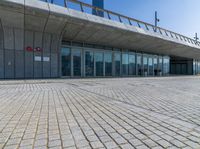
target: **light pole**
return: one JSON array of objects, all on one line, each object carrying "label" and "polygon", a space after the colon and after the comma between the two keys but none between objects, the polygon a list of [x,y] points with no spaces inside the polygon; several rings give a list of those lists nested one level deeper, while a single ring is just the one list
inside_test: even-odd
[{"label": "light pole", "polygon": [[198,39],[198,35],[199,34],[195,33],[195,37],[194,37],[196,44],[198,42],[199,38]]},{"label": "light pole", "polygon": [[157,32],[157,29],[158,23],[160,20],[159,18],[158,20],[157,11],[155,11],[155,32]]}]

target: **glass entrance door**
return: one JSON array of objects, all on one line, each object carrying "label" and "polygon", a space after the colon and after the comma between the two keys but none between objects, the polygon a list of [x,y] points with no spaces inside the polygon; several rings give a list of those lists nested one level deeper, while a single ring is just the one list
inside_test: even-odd
[{"label": "glass entrance door", "polygon": [[112,52],[105,52],[104,55],[105,69],[105,76],[112,76]]},{"label": "glass entrance door", "polygon": [[119,52],[115,52],[114,55],[114,67],[115,71],[113,72],[115,72],[115,76],[120,76],[121,74],[121,53]]},{"label": "glass entrance door", "polygon": [[153,59],[154,67],[154,76],[157,76],[158,74],[158,57],[156,56],[154,56],[154,61]]},{"label": "glass entrance door", "polygon": [[152,72],[154,71],[153,68],[153,59],[151,55],[150,54],[148,60],[149,70],[149,74],[147,75],[152,76],[153,76],[154,73]]},{"label": "glass entrance door", "polygon": [[147,76],[148,74],[148,59],[147,55],[143,55],[143,76]]},{"label": "glass entrance door", "polygon": [[103,60],[103,52],[95,52],[95,75],[98,76],[103,76],[104,75],[103,72],[104,68],[103,65],[104,67]]},{"label": "glass entrance door", "polygon": [[138,53],[137,52],[137,56],[135,57],[137,57],[136,61],[137,63],[136,68],[137,66],[137,75],[140,76],[142,75],[142,55]]},{"label": "glass entrance door", "polygon": [[73,76],[76,77],[81,77],[81,49],[72,49],[72,53],[73,65],[72,63],[73,67]]},{"label": "glass entrance door", "polygon": [[85,75],[86,77],[90,77],[94,76],[94,53],[91,51],[85,51]]},{"label": "glass entrance door", "polygon": [[128,65],[129,67],[129,58],[128,53],[122,53],[122,75],[124,76],[128,76],[128,72],[129,68]]},{"label": "glass entrance door", "polygon": [[136,63],[135,59],[136,61],[135,57],[135,53],[131,52],[130,54],[129,52],[129,75],[131,76],[136,75]]},{"label": "glass entrance door", "polygon": [[69,48],[62,48],[61,50],[61,54],[62,68],[62,76],[71,76],[71,49]]}]

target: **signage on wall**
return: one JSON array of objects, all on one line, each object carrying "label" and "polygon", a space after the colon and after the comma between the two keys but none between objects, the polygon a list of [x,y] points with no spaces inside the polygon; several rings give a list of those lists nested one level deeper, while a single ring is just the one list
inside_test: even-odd
[{"label": "signage on wall", "polygon": [[43,57],[43,61],[45,62],[49,62],[50,60],[50,58],[48,57]]},{"label": "signage on wall", "polygon": [[33,48],[31,46],[27,46],[29,47],[26,47],[26,51],[31,52],[35,51],[33,52],[39,52],[43,51],[43,49],[39,47]]},{"label": "signage on wall", "polygon": [[42,61],[42,60],[41,56],[35,56],[34,60],[35,58],[35,61]]}]

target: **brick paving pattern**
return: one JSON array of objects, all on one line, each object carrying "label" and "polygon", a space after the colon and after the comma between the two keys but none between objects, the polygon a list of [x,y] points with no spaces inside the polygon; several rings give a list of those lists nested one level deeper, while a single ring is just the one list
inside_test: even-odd
[{"label": "brick paving pattern", "polygon": [[48,148],[53,149],[85,149],[94,148],[101,149],[105,148],[126,149],[130,149],[134,148],[139,149],[180,148],[187,149],[189,148],[200,149],[200,77],[164,77],[162,78],[119,78],[97,79],[69,79],[14,81],[0,81],[0,148],[9,149],[44,149]]}]

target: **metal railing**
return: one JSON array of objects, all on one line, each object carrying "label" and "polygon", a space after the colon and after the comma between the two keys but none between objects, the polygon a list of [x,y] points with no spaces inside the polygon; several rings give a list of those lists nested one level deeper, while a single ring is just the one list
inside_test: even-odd
[{"label": "metal railing", "polygon": [[[86,3],[81,2],[77,0],[62,0],[63,2],[64,3],[58,3],[58,1],[59,0],[40,0],[43,1],[48,2],[53,4],[57,4],[61,5],[67,8],[71,8],[86,13],[93,14],[94,10],[96,13],[96,15],[102,15],[103,13],[103,17],[108,19],[110,20],[117,21],[121,23],[127,24],[132,26],[136,26],[145,30],[160,34],[160,35],[165,36],[172,38],[192,44],[199,46],[200,46],[200,42],[188,37],[174,32],[160,27],[156,27],[153,25],[136,19],[117,13],[104,9],[99,8]],[[72,6],[74,7],[69,7]],[[60,2],[60,0],[59,1]]]}]

